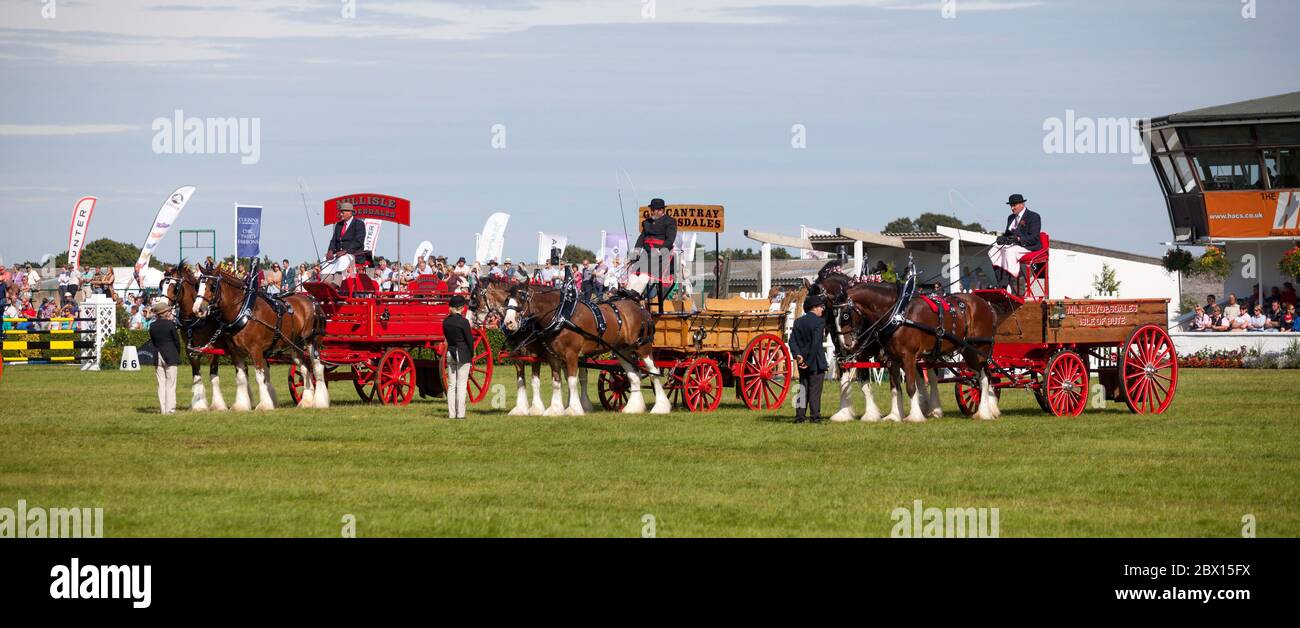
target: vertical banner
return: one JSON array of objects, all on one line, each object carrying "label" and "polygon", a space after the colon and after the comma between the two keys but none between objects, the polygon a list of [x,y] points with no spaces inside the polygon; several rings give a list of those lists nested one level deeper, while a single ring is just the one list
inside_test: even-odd
[{"label": "vertical banner", "polygon": [[412,259],[412,266],[418,265],[419,259],[422,257],[426,257],[432,254],[433,250],[433,244],[429,241],[425,240],[419,244]]},{"label": "vertical banner", "polygon": [[[807,249],[800,249],[800,259],[809,260],[822,260],[829,259],[831,253]],[[800,239],[807,239],[812,235],[831,235],[830,231],[812,228],[808,227],[804,225],[800,225]]]},{"label": "vertical banner", "polygon": [[475,260],[481,263],[485,263],[493,259],[500,261],[503,255],[505,231],[510,215],[506,213],[498,212],[492,214],[485,223],[479,243],[475,253]]},{"label": "vertical banner", "polygon": [[378,219],[364,219],[364,223],[366,227],[364,244],[363,246],[366,251],[373,252],[377,243],[379,233],[382,221]]},{"label": "vertical banner", "polygon": [[169,230],[195,191],[196,186],[183,186],[174,191],[162,205],[152,225],[151,229],[135,265],[135,269],[137,273],[149,263],[154,250]]},{"label": "vertical banner", "polygon": [[550,258],[550,252],[552,248],[558,248],[561,256],[567,246],[567,236],[538,232],[538,264],[545,264]]},{"label": "vertical banner", "polygon": [[81,198],[75,205],[70,226],[68,249],[68,264],[74,272],[78,269],[80,253],[85,243],[89,224],[98,198],[91,196]]},{"label": "vertical banner", "polygon": [[252,258],[260,256],[260,227],[263,207],[259,206],[245,206],[236,204],[236,240],[237,244],[236,255],[240,258]]},{"label": "vertical banner", "polygon": [[615,259],[620,260],[620,263],[626,263],[626,256],[628,245],[628,238],[620,232],[618,233],[607,232],[604,239],[603,248],[603,259],[607,265],[612,265]]}]

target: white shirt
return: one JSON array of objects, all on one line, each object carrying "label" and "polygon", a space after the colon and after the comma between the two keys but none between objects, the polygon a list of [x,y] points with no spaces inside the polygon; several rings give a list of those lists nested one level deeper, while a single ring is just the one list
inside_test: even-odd
[{"label": "white shirt", "polygon": [[1016,229],[1024,214],[1024,209],[1022,211],[1016,214],[1012,222],[1008,228],[1008,230],[1012,230]]}]

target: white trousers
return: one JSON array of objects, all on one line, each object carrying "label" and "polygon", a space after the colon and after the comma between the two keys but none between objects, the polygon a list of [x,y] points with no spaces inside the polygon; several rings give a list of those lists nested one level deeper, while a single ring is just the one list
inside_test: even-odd
[{"label": "white trousers", "polygon": [[460,364],[448,355],[447,362],[447,383],[448,389],[446,393],[448,404],[448,414],[451,419],[465,418],[468,393],[468,383],[471,366],[468,362]]},{"label": "white trousers", "polygon": [[323,262],[320,271],[323,274],[335,274],[347,272],[352,267],[354,260],[353,256],[348,254],[342,254],[331,261]]},{"label": "white trousers", "polygon": [[993,265],[1003,269],[1012,275],[1018,277],[1020,274],[1020,266],[1019,259],[1031,251],[1017,245],[1008,245],[1004,246],[998,245],[989,250],[988,255]]},{"label": "white trousers", "polygon": [[160,355],[156,359],[156,366],[157,392],[162,414],[175,414],[176,408],[177,366],[169,366],[164,364]]}]

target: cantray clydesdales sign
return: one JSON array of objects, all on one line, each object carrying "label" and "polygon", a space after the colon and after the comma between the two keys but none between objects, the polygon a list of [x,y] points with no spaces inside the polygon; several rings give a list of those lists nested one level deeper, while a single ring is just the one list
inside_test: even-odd
[{"label": "cantray clydesdales sign", "polygon": [[368,193],[359,193],[341,196],[324,201],[324,224],[328,226],[336,223],[339,219],[337,214],[339,205],[344,202],[348,202],[352,204],[354,211],[354,217],[362,220],[375,219],[410,226],[410,201],[402,198],[380,194]]}]

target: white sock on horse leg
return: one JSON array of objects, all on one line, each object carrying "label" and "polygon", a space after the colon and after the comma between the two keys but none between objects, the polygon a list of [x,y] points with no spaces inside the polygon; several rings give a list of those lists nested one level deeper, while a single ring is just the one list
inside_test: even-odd
[{"label": "white sock on horse leg", "polygon": [[651,357],[647,357],[643,359],[649,372],[655,393],[655,403],[650,412],[654,414],[665,414],[670,413],[672,408],[671,402],[666,396],[660,374]]},{"label": "white sock on horse leg", "polygon": [[268,411],[274,409],[274,404],[271,398],[267,381],[268,369],[265,367],[258,367],[254,366],[254,376],[258,389],[259,401],[255,409],[261,411]]},{"label": "white sock on horse leg", "polygon": [[988,382],[986,374],[982,372],[978,375],[977,386],[981,396],[977,406],[976,412],[971,417],[977,420],[987,420],[992,418],[989,408]]},{"label": "white sock on horse leg", "polygon": [[319,409],[324,409],[330,407],[330,400],[324,365],[318,355],[310,357],[313,371],[315,378],[313,407]]},{"label": "white sock on horse leg", "polygon": [[865,410],[861,420],[866,421],[873,422],[881,420],[882,414],[874,400],[871,382],[869,378],[862,383],[861,388],[865,401]]},{"label": "white sock on horse leg", "polygon": [[646,405],[643,397],[641,393],[641,379],[639,373],[628,364],[623,364],[629,384],[628,399],[622,413],[633,414],[639,414],[646,412]]},{"label": "white sock on horse leg", "polygon": [[565,410],[563,399],[562,383],[561,383],[558,371],[552,371],[552,392],[550,405],[544,413],[544,416],[559,416],[564,414]]},{"label": "white sock on horse leg", "polygon": [[210,385],[212,390],[210,408],[217,411],[227,411],[228,407],[221,392],[219,375],[214,371],[210,377]]},{"label": "white sock on horse leg", "polygon": [[585,414],[581,401],[581,397],[578,388],[578,377],[575,375],[568,375],[567,380],[569,391],[569,404],[566,413],[573,416],[581,416]]},{"label": "white sock on horse leg", "polygon": [[201,375],[197,374],[193,374],[192,389],[192,397],[190,409],[192,411],[199,412],[208,410],[208,405],[205,396],[205,391]]},{"label": "white sock on horse leg", "polygon": [[[840,406],[838,411],[829,418],[834,422],[845,422],[854,420],[856,417],[852,405],[852,381],[856,373],[856,369],[846,369],[841,372],[839,384],[840,384]],[[801,383],[801,392],[803,387]]]},{"label": "white sock on horse leg", "polygon": [[904,421],[911,422],[925,422],[924,407],[924,400],[925,394],[922,382],[916,382],[915,390],[910,397],[910,405],[909,414],[904,419]]},{"label": "white sock on horse leg", "polygon": [[932,418],[941,418],[943,415],[942,403],[939,395],[939,385],[940,371],[937,369],[930,371],[929,390],[929,411],[928,416]]},{"label": "white sock on horse leg", "polygon": [[541,386],[540,369],[533,372],[531,379],[532,385],[532,402],[529,410],[529,414],[539,416],[545,414],[546,408],[542,401],[541,390]]},{"label": "white sock on horse leg", "polygon": [[529,414],[529,407],[526,380],[521,369],[516,375],[517,391],[516,402],[515,406],[509,413],[510,416],[525,416]]},{"label": "white sock on horse leg", "polygon": [[236,411],[247,411],[251,409],[251,401],[249,389],[249,385],[246,366],[236,366],[236,399],[233,408]]}]

